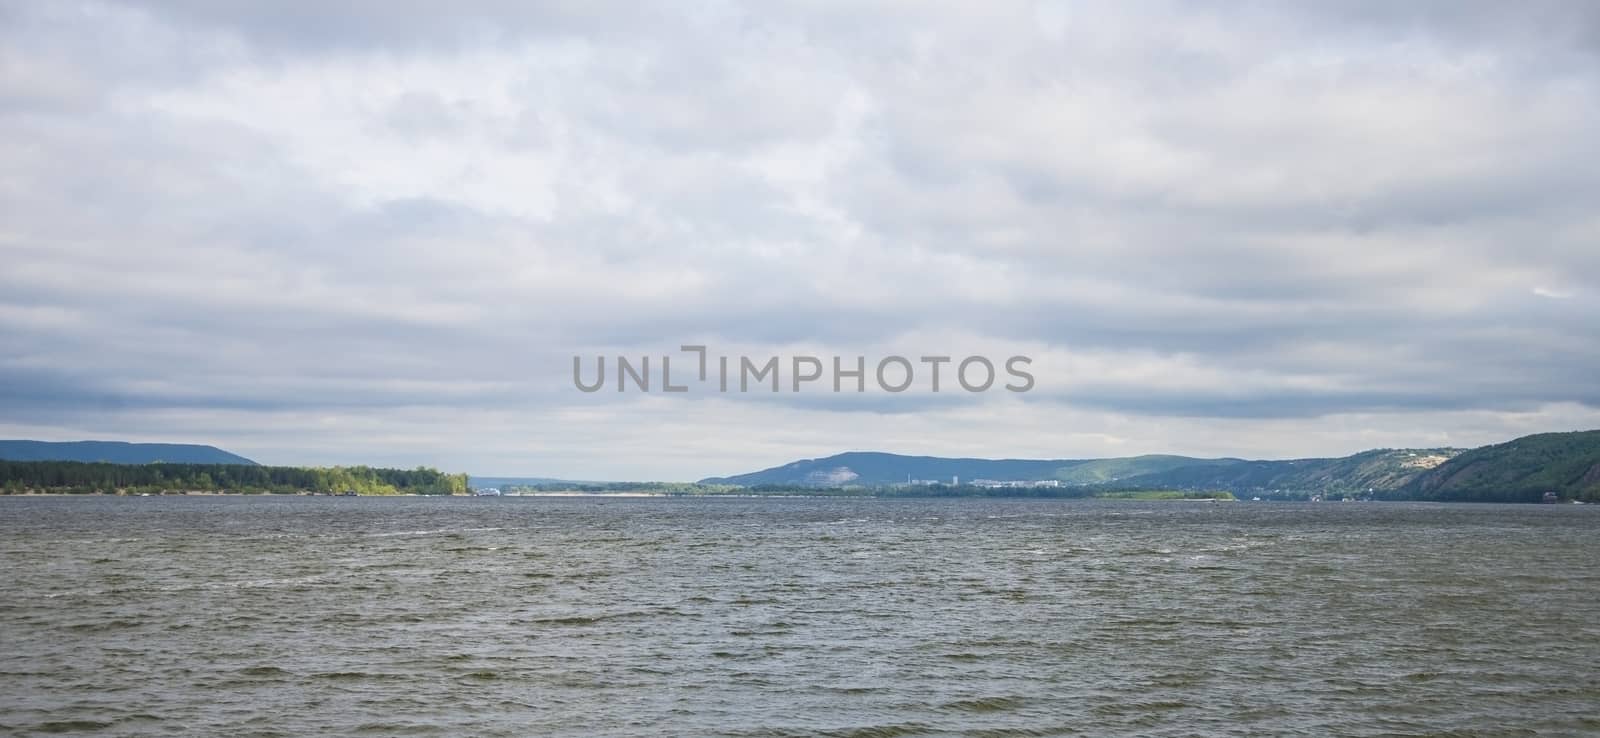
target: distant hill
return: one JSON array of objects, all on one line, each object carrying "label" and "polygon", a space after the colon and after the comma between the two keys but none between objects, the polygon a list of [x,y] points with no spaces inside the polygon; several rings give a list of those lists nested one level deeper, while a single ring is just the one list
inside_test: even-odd
[{"label": "distant hill", "polygon": [[809,459],[755,472],[701,480],[702,484],[773,485],[807,485],[822,486],[903,484],[909,480],[929,480],[948,483],[957,478],[964,482],[986,479],[1004,481],[1058,480],[1065,484],[1082,485],[1112,482],[1151,473],[1184,467],[1234,463],[1239,460],[1209,460],[1177,456],[1156,455],[1110,459],[1071,460],[1067,459],[1045,460],[954,458],[911,456],[877,452],[850,452],[818,459]]},{"label": "distant hill", "polygon": [[818,459],[808,459],[751,473],[704,479],[703,484],[839,486],[877,486],[907,483],[907,479],[971,483],[981,480],[1016,481],[1055,480],[1066,486],[1090,486],[1111,489],[1158,489],[1306,497],[1316,494],[1364,495],[1399,491],[1419,476],[1463,452],[1454,448],[1386,449],[1368,451],[1346,457],[1285,460],[1206,459],[1168,455],[1151,455],[1106,459],[1000,460],[911,456],[872,452],[851,452]]},{"label": "distant hill", "polygon": [[256,465],[253,460],[206,445],[183,444],[137,443],[106,441],[49,442],[28,440],[0,440],[0,459],[16,461],[59,461],[102,462],[118,464],[144,464],[160,462],[190,464],[231,464]]},{"label": "distant hill", "polygon": [[1239,494],[1252,493],[1279,494],[1342,494],[1361,495],[1393,492],[1404,488],[1417,477],[1446,462],[1463,451],[1455,448],[1381,449],[1362,452],[1348,457],[1252,461],[1238,460],[1234,463],[1181,467],[1162,472],[1138,476],[1124,481],[1141,486],[1191,490],[1226,490]]},{"label": "distant hill", "polygon": [[1068,485],[1109,485],[1126,484],[1131,480],[1180,469],[1203,470],[1230,467],[1244,462],[1239,459],[1229,458],[1207,459],[1169,455],[1142,455],[1142,456],[1084,460],[1069,463],[1058,469],[1054,478]]},{"label": "distant hill", "polygon": [[904,485],[908,479],[969,484],[980,480],[1013,481],[1057,480],[1064,486],[1093,488],[1094,492],[1125,490],[1227,491],[1242,496],[1259,496],[1269,499],[1304,499],[1313,495],[1374,497],[1378,499],[1501,502],[1538,502],[1549,492],[1561,499],[1600,502],[1600,430],[1531,435],[1505,443],[1469,450],[1456,448],[1376,449],[1344,457],[1282,460],[1206,459],[1162,455],[1080,460],[998,460],[897,455],[888,453],[856,452],[800,461],[751,473],[701,480],[706,484],[836,487]]},{"label": "distant hill", "polygon": [[1577,432],[1537,434],[1465,452],[1412,480],[1401,492],[1402,496],[1418,499],[1444,501],[1513,501],[1536,502],[1548,491],[1562,498],[1591,502],[1600,501],[1600,430]]}]

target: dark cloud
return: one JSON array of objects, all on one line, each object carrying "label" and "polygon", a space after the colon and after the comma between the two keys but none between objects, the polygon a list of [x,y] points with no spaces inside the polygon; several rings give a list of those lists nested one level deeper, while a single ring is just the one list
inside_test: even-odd
[{"label": "dark cloud", "polygon": [[448,51],[509,39],[601,33],[621,25],[643,22],[643,18],[660,12],[641,7],[620,16],[590,3],[561,0],[518,2],[514,0],[475,0],[452,3],[447,10],[425,2],[366,0],[349,0],[333,3],[253,3],[246,0],[178,0],[174,2],[120,2],[112,4],[178,25],[237,36],[261,47],[281,54],[397,50]]},{"label": "dark cloud", "polygon": [[[774,4],[752,7],[465,2],[445,13],[414,3],[0,3],[0,425],[11,434],[199,434],[238,439],[240,452],[396,457],[421,448],[476,471],[579,476],[702,475],[701,461],[740,469],[744,451],[773,458],[820,445],[1015,456],[1021,443],[1054,457],[1183,450],[1267,455],[1301,451],[1289,437],[1348,444],[1404,444],[1404,434],[1460,423],[1479,438],[1600,421],[1598,170],[1597,11],[1582,3],[1115,4],[937,8],[903,3]],[[691,341],[750,355],[1032,354],[1040,387],[1027,396],[801,394],[706,398],[579,394],[569,386],[572,355],[659,355]],[[573,439],[645,450],[630,470],[607,475]],[[671,444],[652,450],[646,428],[665,428]],[[1361,427],[1341,436],[1324,425],[1342,417]]]}]

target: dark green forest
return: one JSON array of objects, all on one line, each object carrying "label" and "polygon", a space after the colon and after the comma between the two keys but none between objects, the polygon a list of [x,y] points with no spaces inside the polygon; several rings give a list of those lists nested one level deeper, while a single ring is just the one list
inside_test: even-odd
[{"label": "dark green forest", "polygon": [[1538,434],[1468,451],[1419,476],[1395,494],[1395,498],[1440,501],[1506,502],[1539,502],[1545,493],[1552,493],[1561,499],[1600,503],[1600,431]]},{"label": "dark green forest", "polygon": [[983,487],[972,485],[871,485],[825,486],[790,484],[762,484],[746,487],[728,484],[642,482],[619,482],[615,483],[553,483],[504,486],[504,491],[513,494],[549,492],[603,493],[643,492],[673,496],[777,496],[918,498],[959,497],[1072,499],[1083,498],[1167,500],[1235,499],[1233,495],[1225,491],[1195,491],[1128,489],[1110,489],[1084,486],[1070,487]]},{"label": "dark green forest", "polygon": [[364,466],[316,468],[223,464],[177,464],[173,463],[121,464],[62,461],[0,461],[0,486],[7,495],[29,492],[154,494],[192,492],[264,493],[296,494],[301,493],[380,495],[415,494],[441,495],[464,494],[467,490],[467,475],[449,474],[423,467],[410,470],[373,468]]},{"label": "dark green forest", "polygon": [[[1202,459],[1173,456],[1148,456],[1086,461],[1048,461],[949,459],[855,452],[820,459],[802,460],[753,473],[702,480],[710,494],[729,487],[745,494],[788,494],[914,496],[1157,497],[1173,491],[1203,495],[1225,491],[1241,497],[1267,500],[1358,499],[1525,503],[1547,501],[1600,502],[1600,430],[1530,435],[1505,443],[1468,450],[1457,448],[1375,449],[1344,457],[1276,460]],[[893,482],[910,478],[975,478],[983,474],[998,479],[1056,479],[1061,487],[992,489],[950,485],[904,485]],[[838,492],[822,480],[841,471],[856,475]]]}]

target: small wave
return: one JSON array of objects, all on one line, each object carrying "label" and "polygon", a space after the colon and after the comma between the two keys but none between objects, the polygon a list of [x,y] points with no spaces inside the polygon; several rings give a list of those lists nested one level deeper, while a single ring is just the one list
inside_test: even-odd
[{"label": "small wave", "polygon": [[135,621],[119,619],[99,621],[72,624],[67,626],[67,630],[78,632],[94,632],[138,627],[140,623]]},{"label": "small wave", "polygon": [[977,661],[983,658],[981,655],[968,652],[954,653],[941,654],[941,658],[958,661]]},{"label": "small wave", "polygon": [[106,730],[114,726],[112,722],[82,719],[52,721],[39,724],[32,729],[38,732],[51,734]]},{"label": "small wave", "polygon": [[863,727],[821,732],[825,736],[837,736],[841,738],[894,738],[902,736],[926,734],[932,730],[931,726],[921,723],[913,723],[907,722]]},{"label": "small wave", "polygon": [[853,687],[825,687],[826,691],[848,695],[860,695],[876,693],[888,691],[886,687],[869,687],[855,686]]},{"label": "small wave", "polygon": [[394,674],[356,671],[330,671],[310,674],[310,678],[321,680],[340,682],[373,681],[389,681],[402,680],[409,677]]},{"label": "small wave", "polygon": [[64,592],[44,593],[41,598],[49,600],[65,597],[96,597],[111,593],[111,590],[102,590],[81,589],[77,590],[69,590]]},{"label": "small wave", "polygon": [[1091,709],[1095,714],[1116,716],[1129,715],[1143,715],[1154,712],[1164,712],[1188,709],[1192,706],[1187,702],[1167,700],[1169,701],[1139,701],[1097,706]]},{"label": "small wave", "polygon": [[995,728],[970,731],[963,734],[971,738],[1043,738],[1049,736],[1070,735],[1079,734],[1078,730],[1066,727],[1056,728],[1057,729],[1041,728]]},{"label": "small wave", "polygon": [[592,625],[609,620],[636,617],[646,617],[652,613],[638,612],[595,615],[587,616],[583,615],[555,616],[530,619],[522,622],[530,624],[553,625]]},{"label": "small wave", "polygon": [[1021,706],[1024,702],[1020,698],[1012,697],[985,697],[949,702],[942,706],[946,709],[968,712],[985,713],[1011,710]]},{"label": "small wave", "polygon": [[443,534],[502,531],[505,527],[483,527],[481,528],[449,528],[418,530],[396,531],[366,534],[366,537],[373,538],[420,536]]}]

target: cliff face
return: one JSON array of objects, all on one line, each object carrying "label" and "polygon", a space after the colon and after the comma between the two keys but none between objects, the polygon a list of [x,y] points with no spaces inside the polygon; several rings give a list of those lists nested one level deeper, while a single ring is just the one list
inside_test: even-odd
[{"label": "cliff face", "polygon": [[1578,486],[1582,489],[1600,487],[1600,463],[1596,463],[1590,467],[1586,473],[1579,479]]}]

